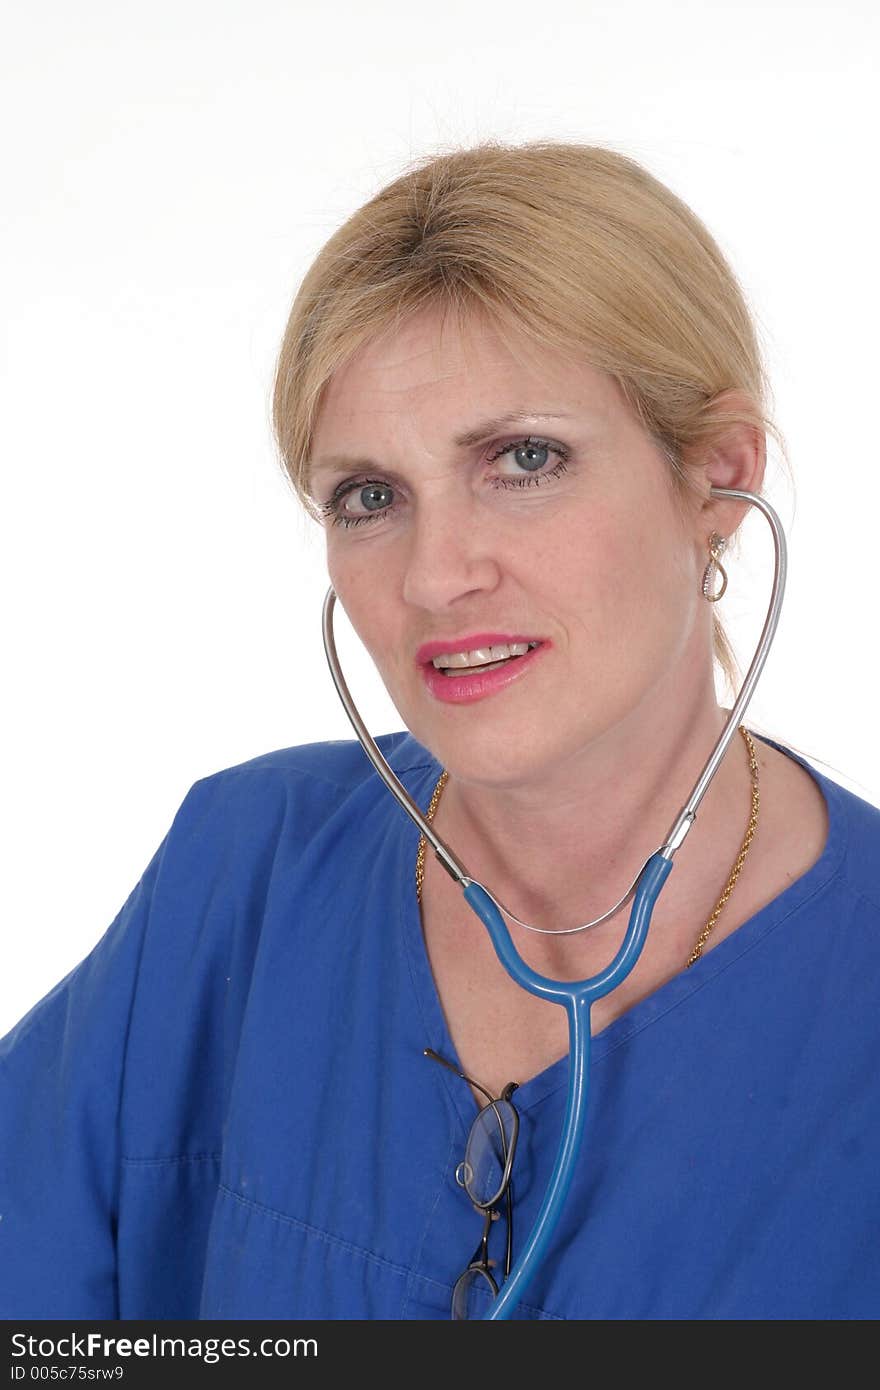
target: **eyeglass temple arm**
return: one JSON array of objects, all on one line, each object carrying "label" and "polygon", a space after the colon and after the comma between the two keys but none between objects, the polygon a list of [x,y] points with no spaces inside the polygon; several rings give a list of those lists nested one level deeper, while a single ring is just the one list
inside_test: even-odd
[{"label": "eyeglass temple arm", "polygon": [[424,1055],[438,1062],[485,1095],[491,1105],[497,1098],[492,1096],[488,1090],[458,1069],[455,1065],[430,1048],[424,1048]]}]

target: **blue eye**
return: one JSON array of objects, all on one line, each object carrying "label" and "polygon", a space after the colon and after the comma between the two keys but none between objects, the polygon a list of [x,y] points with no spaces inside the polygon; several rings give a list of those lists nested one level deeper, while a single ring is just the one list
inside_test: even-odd
[{"label": "blue eye", "polygon": [[[505,455],[512,455],[519,466],[526,470],[521,476],[497,475],[488,479],[493,488],[518,488],[538,486],[558,478],[567,470],[569,451],[560,445],[530,437],[500,446],[490,456],[487,462],[493,462]],[[366,478],[342,483],[331,498],[319,508],[322,517],[329,518],[333,524],[349,527],[384,519],[393,509],[393,503],[383,499],[394,492],[393,486],[382,480]],[[360,514],[348,514],[341,508],[345,499],[356,493],[366,511]],[[559,460],[552,469],[542,472],[537,471],[546,467],[546,455],[555,454]]]},{"label": "blue eye", "polygon": [[383,496],[394,492],[386,483],[374,482],[366,485],[360,489],[359,496],[362,503],[369,511],[384,510],[391,504],[387,501],[382,501]]},{"label": "blue eye", "polygon": [[[508,454],[512,455],[519,467],[524,467],[531,476],[542,466],[541,454],[548,455],[552,450],[549,444],[539,440],[528,439],[502,446],[494,453],[490,455],[489,462],[493,462],[498,458]],[[516,457],[524,453],[529,456],[526,460]]]}]

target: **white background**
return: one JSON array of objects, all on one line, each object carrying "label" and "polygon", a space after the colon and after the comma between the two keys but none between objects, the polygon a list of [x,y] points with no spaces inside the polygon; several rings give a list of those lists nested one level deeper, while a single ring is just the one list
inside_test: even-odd
[{"label": "white background", "polygon": [[[793,465],[795,492],[771,466],[771,494],[791,545],[788,594],[775,647],[748,722],[802,751],[843,784],[880,804],[874,539],[880,502],[875,416],[878,306],[876,161],[878,32],[874,0],[708,2],[449,0],[443,6],[226,0],[151,0],[151,4],[6,0],[0,46],[0,288],[4,337],[0,363],[4,646],[0,1034],[88,952],[123,905],[195,779],[273,748],[353,734],[325,669],[319,613],[326,582],[321,531],[301,514],[276,460],[268,419],[274,359],[296,286],[321,246],[346,217],[418,156],[483,139],[557,138],[604,144],[637,158],[692,206],[729,256],[756,316]],[[751,516],[722,608],[746,666],[766,611],[771,547],[766,523]],[[340,655],[373,734],[403,727],[338,606]]]}]

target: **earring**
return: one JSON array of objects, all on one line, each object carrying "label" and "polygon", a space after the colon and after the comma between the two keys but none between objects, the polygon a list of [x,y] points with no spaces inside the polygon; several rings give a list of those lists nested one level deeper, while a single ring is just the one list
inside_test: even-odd
[{"label": "earring", "polygon": [[[709,539],[708,546],[710,558],[703,574],[701,587],[703,595],[712,603],[716,602],[722,597],[726,590],[728,581],[726,572],[720,561],[719,557],[725,548],[727,543],[726,538],[713,531]],[[719,590],[715,593],[710,592],[714,581],[716,571],[720,573],[722,582]]]}]

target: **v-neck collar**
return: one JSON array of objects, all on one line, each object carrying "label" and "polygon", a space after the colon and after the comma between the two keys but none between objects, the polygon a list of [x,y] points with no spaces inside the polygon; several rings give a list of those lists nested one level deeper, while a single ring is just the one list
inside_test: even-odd
[{"label": "v-neck collar", "polygon": [[[764,735],[752,734],[800,764],[813,778],[823,794],[828,815],[828,833],[824,848],[816,863],[688,969],[684,970],[628,1009],[593,1038],[591,1052],[593,1066],[704,987],[762,941],[827,884],[839,870],[844,856],[848,833],[847,811],[839,786],[821,774],[795,752]],[[399,924],[416,997],[425,1027],[425,1046],[431,1046],[460,1068],[460,1063],[448,1029],[427,952],[415,888],[414,869],[419,833],[412,821],[406,821],[398,842]],[[442,768],[426,749],[421,762],[404,756],[421,747],[414,740],[406,739],[398,748],[401,772],[407,764],[410,792],[424,813]],[[525,1113],[568,1084],[568,1053],[523,1083],[517,1089],[517,1109]],[[474,1116],[469,1093],[452,1074],[440,1069],[449,1078],[448,1093],[466,1128]]]}]

